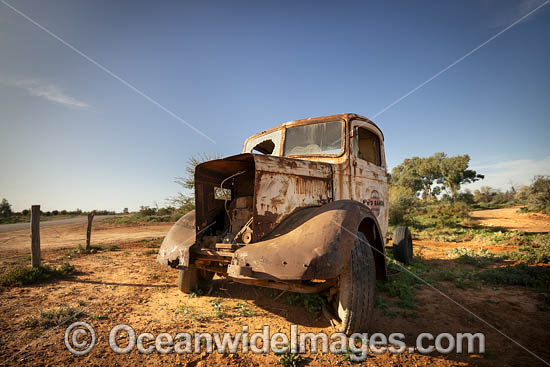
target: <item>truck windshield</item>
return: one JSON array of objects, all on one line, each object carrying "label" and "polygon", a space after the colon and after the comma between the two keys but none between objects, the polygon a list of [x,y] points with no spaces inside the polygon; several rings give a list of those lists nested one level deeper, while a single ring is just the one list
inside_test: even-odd
[{"label": "truck windshield", "polygon": [[337,155],[342,152],[342,121],[329,122],[290,127],[286,129],[284,148],[284,156],[307,155],[316,155],[320,154]]}]

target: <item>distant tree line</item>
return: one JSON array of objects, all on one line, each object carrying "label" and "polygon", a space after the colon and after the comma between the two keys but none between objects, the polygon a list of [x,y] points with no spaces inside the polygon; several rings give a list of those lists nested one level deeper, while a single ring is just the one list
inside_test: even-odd
[{"label": "distant tree line", "polygon": [[[7,223],[11,223],[24,222],[29,220],[30,216],[30,209],[24,209],[19,212],[12,211],[12,206],[6,198],[3,198],[0,204],[0,223],[4,224]],[[72,216],[87,215],[90,211],[97,215],[113,215],[117,213],[115,211],[103,210],[83,211],[78,208],[74,210],[62,210],[40,211],[41,215],[46,217],[57,216]],[[127,211],[127,208],[124,209]]]}]

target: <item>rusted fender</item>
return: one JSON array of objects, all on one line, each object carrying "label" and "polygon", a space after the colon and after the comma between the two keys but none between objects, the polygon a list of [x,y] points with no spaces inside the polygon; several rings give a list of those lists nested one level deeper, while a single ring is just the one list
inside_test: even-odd
[{"label": "rusted fender", "polygon": [[174,224],[165,237],[162,243],[156,261],[164,265],[176,266],[180,265],[187,266],[189,259],[189,249],[195,242],[196,237],[195,222],[195,210],[193,210],[183,216]]},{"label": "rusted fender", "polygon": [[[362,203],[350,200],[340,200],[318,207],[301,209],[291,215],[269,235],[267,239],[241,248],[235,252],[228,270],[228,275],[235,278],[250,279],[308,280],[317,279],[330,279],[338,276],[349,262],[355,239],[359,228],[366,228],[362,223],[371,222],[378,234],[366,236],[381,241],[381,232],[376,218],[369,208]],[[382,270],[385,277],[385,265],[383,261],[383,255],[378,254],[382,259]],[[377,246],[383,251],[383,243]]]}]

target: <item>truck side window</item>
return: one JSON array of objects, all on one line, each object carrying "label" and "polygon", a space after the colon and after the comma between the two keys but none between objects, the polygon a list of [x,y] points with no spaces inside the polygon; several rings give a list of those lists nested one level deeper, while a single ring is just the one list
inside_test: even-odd
[{"label": "truck side window", "polygon": [[378,166],[381,166],[381,159],[380,144],[378,136],[374,133],[367,129],[359,128],[358,131],[358,158],[365,160]]},{"label": "truck side window", "polygon": [[263,154],[267,154],[271,155],[274,151],[275,145],[273,141],[269,139],[270,140],[265,140],[258,144],[253,148],[253,152],[259,152]]}]

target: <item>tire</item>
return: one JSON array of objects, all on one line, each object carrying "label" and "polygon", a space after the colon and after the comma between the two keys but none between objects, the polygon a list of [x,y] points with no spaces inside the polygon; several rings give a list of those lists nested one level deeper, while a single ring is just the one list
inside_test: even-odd
[{"label": "tire", "polygon": [[402,226],[404,227],[398,227],[394,230],[393,239],[393,250],[394,258],[400,262],[407,265],[409,264],[413,256],[413,250],[412,237],[408,227]]},{"label": "tire", "polygon": [[179,270],[177,284],[180,291],[187,294],[190,294],[200,286],[200,284],[212,280],[214,273],[199,269],[190,266],[187,270]]},{"label": "tire", "polygon": [[371,321],[375,298],[376,275],[374,258],[372,250],[367,238],[359,231],[352,250],[350,262],[341,274],[339,278],[339,289],[337,294],[334,298],[332,304],[337,321],[337,331],[342,332],[348,335],[358,332],[368,332]]}]

